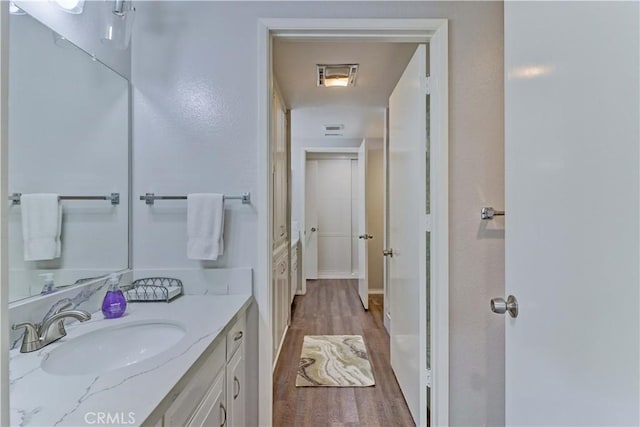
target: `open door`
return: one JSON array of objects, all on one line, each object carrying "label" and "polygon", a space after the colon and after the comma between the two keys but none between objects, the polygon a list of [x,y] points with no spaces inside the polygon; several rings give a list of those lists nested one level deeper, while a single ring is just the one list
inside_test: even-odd
[{"label": "open door", "polygon": [[368,268],[368,240],[374,237],[369,235],[367,231],[366,195],[367,175],[367,142],[365,138],[360,146],[358,152],[358,211],[357,213],[358,223],[358,285],[359,295],[365,310],[368,310],[368,291],[369,287]]},{"label": "open door", "polygon": [[426,316],[426,300],[420,301],[421,288],[427,285],[421,282],[420,267],[424,268],[426,256],[420,242],[427,237],[421,235],[425,222],[426,180],[424,174],[427,120],[426,99],[426,46],[420,44],[396,86],[389,100],[389,157],[388,161],[389,179],[389,244],[384,253],[389,259],[390,310],[393,317],[391,324],[390,342],[391,364],[410,410],[417,424],[424,419],[420,414],[426,411],[426,404],[421,404],[421,378],[423,368],[420,363],[421,349],[421,333],[426,335],[426,331],[421,331],[421,316]]},{"label": "open door", "polygon": [[640,116],[639,51],[639,2],[505,2],[505,42],[506,206],[505,213],[506,269],[506,293],[517,300],[507,307],[500,298],[493,301],[492,309],[506,317],[506,425],[640,425],[639,258],[639,153]]},{"label": "open door", "polygon": [[[305,248],[304,271],[306,275],[301,280],[312,279],[317,279],[318,275],[318,232],[317,195],[317,182],[318,160],[305,160],[306,173],[305,178],[305,229],[302,236],[304,240]],[[307,287],[303,285],[303,290]]]}]

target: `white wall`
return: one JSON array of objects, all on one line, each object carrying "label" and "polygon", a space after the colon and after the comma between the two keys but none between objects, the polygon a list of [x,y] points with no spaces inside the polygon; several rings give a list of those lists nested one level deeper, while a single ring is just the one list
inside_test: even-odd
[{"label": "white wall", "polygon": [[54,260],[24,262],[23,250],[21,205],[9,206],[9,242],[10,296],[12,300],[33,294],[29,287],[34,286],[37,293],[42,287],[42,280],[36,274],[54,270],[56,285],[69,284],[81,277],[90,277],[128,267],[129,105],[128,81],[68,43],[55,44],[52,31],[28,15],[12,15],[10,19],[9,106],[9,191],[23,193],[57,193],[63,195],[105,195],[115,192],[120,193],[120,205],[114,206],[108,201],[63,201],[62,246],[61,257]]},{"label": "white wall", "polygon": [[[164,2],[139,2],[134,32],[132,74],[134,88],[134,196],[149,191],[180,194],[193,191],[257,192],[257,18],[263,17],[449,18],[450,122],[451,308],[451,347],[450,420],[453,425],[499,425],[504,423],[504,319],[489,313],[488,300],[504,292],[503,237],[499,222],[482,224],[477,210],[484,205],[503,205],[503,5],[499,2],[342,2],[335,9],[322,2]],[[185,205],[166,202],[150,208],[137,201],[134,210],[134,267],[200,267],[198,262],[185,260]],[[225,233],[229,246],[224,257],[213,266],[257,266],[257,212],[250,207],[230,203]],[[254,286],[267,287],[264,277],[255,277]]]}]

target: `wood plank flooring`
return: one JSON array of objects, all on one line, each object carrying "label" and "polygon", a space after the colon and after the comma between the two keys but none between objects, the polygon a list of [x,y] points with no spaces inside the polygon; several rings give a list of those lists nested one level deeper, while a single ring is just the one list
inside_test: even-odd
[{"label": "wood plank flooring", "polygon": [[[368,313],[363,309],[357,290],[357,280],[320,280],[307,282],[307,295],[295,297],[292,316],[292,323],[286,336],[274,376],[274,427],[303,426],[411,426],[415,425],[390,365],[389,337],[383,325],[382,295],[370,295]],[[351,334],[364,336],[376,383],[374,387],[358,388],[310,387],[296,388],[295,381],[304,335],[320,335],[325,334]]]}]

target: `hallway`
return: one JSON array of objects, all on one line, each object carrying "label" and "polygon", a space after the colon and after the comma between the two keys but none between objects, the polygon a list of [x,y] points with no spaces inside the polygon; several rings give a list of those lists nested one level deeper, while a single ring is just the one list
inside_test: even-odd
[{"label": "hallway", "polygon": [[[365,312],[359,299],[356,280],[318,280],[307,282],[307,295],[295,297],[292,313],[292,322],[286,337],[275,372],[274,381],[274,426],[410,426],[414,424],[390,365],[389,356],[389,337],[383,325],[382,295],[369,295],[369,311]],[[363,336],[367,347],[376,383],[375,387],[355,388],[312,387],[298,388],[294,385],[304,335],[319,335],[323,334],[354,334]]]}]

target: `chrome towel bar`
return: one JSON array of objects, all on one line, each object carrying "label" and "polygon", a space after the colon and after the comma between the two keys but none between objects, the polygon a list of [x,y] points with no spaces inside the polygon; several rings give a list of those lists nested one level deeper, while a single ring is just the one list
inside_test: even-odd
[{"label": "chrome towel bar", "polygon": [[[140,200],[145,202],[148,205],[154,205],[155,200],[186,200],[188,196],[158,196],[153,193],[148,193],[140,196]],[[251,200],[250,193],[246,192],[239,195],[224,195],[224,200],[241,200],[243,204],[250,204]]]},{"label": "chrome towel bar", "polygon": [[[118,205],[120,202],[120,193],[112,193],[105,196],[59,196],[59,200],[106,200],[110,201],[112,205]],[[13,193],[7,198],[14,205],[19,205],[22,193]]]}]

